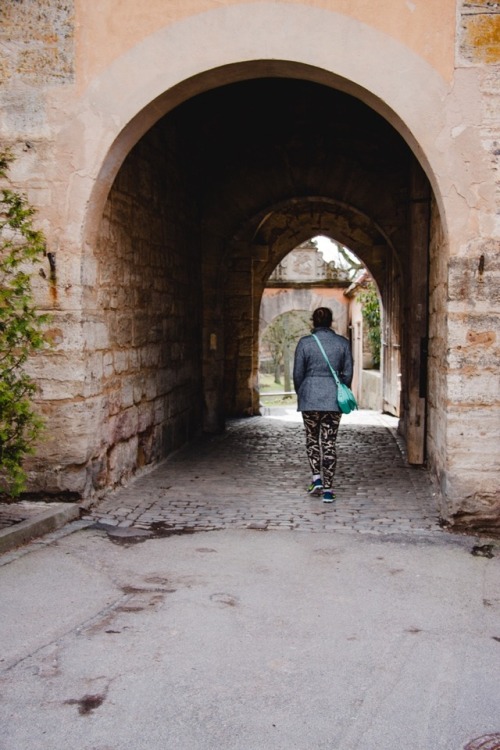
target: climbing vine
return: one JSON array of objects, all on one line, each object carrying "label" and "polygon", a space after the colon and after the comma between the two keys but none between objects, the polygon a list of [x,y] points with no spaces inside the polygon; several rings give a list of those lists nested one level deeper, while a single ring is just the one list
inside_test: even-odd
[{"label": "climbing vine", "polygon": [[[35,383],[25,370],[25,365],[29,356],[44,347],[46,342],[43,331],[48,316],[38,313],[33,298],[31,280],[34,265],[40,261],[45,252],[45,240],[42,233],[33,227],[34,210],[22,194],[6,186],[0,190],[0,493],[16,497],[25,486],[26,475],[22,465],[24,457],[33,451],[33,445],[42,427],[42,420],[34,411],[33,400],[37,389]],[[8,153],[0,152],[0,178],[6,180],[11,157]]]},{"label": "climbing vine", "polygon": [[367,333],[374,367],[378,369],[380,367],[381,351],[381,323],[380,306],[377,292],[375,284],[371,283],[360,293],[359,297],[362,307],[362,313],[363,319],[368,329]]}]

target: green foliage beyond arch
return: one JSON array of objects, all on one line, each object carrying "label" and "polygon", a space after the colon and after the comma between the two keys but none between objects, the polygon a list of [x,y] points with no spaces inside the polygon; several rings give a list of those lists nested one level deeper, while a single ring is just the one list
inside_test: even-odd
[{"label": "green foliage beyond arch", "polygon": [[358,296],[362,306],[362,313],[363,319],[368,329],[367,334],[372,356],[373,364],[376,369],[380,368],[381,350],[381,317],[379,300],[376,288],[374,283],[370,283],[362,293]]}]

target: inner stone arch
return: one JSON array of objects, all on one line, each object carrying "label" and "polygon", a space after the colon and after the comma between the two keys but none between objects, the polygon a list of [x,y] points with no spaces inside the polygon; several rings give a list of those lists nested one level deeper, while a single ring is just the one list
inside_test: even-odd
[{"label": "inner stone arch", "polygon": [[[259,396],[257,386],[258,358],[259,314],[262,296],[269,277],[279,263],[302,242],[318,234],[322,234],[349,247],[366,267],[374,278],[391,319],[386,326],[386,352],[391,353],[392,347],[400,345],[401,312],[400,307],[401,263],[389,239],[377,224],[351,206],[323,197],[313,196],[306,198],[296,198],[268,209],[256,216],[233,238],[232,263],[226,280],[227,304],[225,319],[228,333],[225,350],[225,410],[230,414],[259,414]],[[242,263],[246,257],[252,277],[252,296],[238,294],[241,277]],[[393,368],[387,366],[388,378],[398,378]],[[394,383],[386,382],[386,390],[397,387]],[[248,348],[242,361],[241,354],[245,343]]]}]

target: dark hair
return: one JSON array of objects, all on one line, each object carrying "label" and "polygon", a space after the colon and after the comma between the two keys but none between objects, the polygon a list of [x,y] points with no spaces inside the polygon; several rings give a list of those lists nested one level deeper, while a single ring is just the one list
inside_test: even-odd
[{"label": "dark hair", "polygon": [[320,307],[313,311],[312,319],[314,327],[331,327],[333,318],[333,315],[331,309],[326,307]]}]

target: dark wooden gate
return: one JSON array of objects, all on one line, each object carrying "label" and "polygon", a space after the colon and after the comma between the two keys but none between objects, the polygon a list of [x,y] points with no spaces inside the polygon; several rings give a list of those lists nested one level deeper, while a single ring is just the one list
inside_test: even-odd
[{"label": "dark wooden gate", "polygon": [[404,419],[408,461],[412,464],[424,464],[425,458],[427,375],[428,309],[428,275],[429,253],[430,191],[428,180],[419,165],[414,161],[410,181],[409,224],[409,253],[404,311],[405,344],[404,391]]}]

